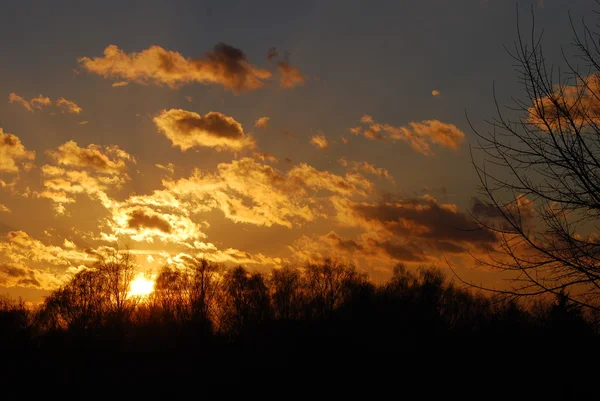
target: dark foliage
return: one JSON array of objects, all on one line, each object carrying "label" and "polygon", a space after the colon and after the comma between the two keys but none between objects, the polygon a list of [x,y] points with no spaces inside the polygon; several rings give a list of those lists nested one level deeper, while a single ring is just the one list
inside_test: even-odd
[{"label": "dark foliage", "polygon": [[[426,369],[428,375],[444,371],[451,377],[461,362],[480,363],[489,359],[496,369],[505,362],[515,364],[520,357],[530,362],[552,354],[555,364],[576,347],[591,355],[596,351],[597,336],[594,325],[581,308],[564,296],[526,308],[513,301],[487,297],[456,286],[437,268],[424,268],[414,272],[401,265],[397,266],[390,281],[378,287],[353,268],[330,260],[300,268],[286,267],[266,275],[239,267],[228,269],[205,260],[189,259],[186,269],[165,268],[157,277],[155,291],[146,299],[118,298],[101,275],[127,277],[129,259],[124,258],[106,272],[98,264],[79,273],[68,283],[56,291],[34,312],[23,304],[3,297],[0,303],[0,344],[15,377],[35,377],[37,385],[64,388],[100,387],[99,391],[121,385],[133,386],[135,381],[143,381],[145,390],[163,391],[189,391],[195,381],[211,384],[267,380],[281,386],[312,377],[315,382],[306,385],[347,386],[346,380],[365,380],[378,371],[378,382],[389,375],[419,375],[409,369]],[[479,374],[472,364],[466,370]],[[505,383],[495,391],[508,390]],[[565,384],[560,391],[574,390]],[[220,388],[221,396],[230,390]],[[533,373],[555,374],[544,370]]]}]

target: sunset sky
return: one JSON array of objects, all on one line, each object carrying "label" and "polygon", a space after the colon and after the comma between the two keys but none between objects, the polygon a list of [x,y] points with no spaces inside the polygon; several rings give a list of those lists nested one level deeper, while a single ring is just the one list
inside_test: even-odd
[{"label": "sunset sky", "polygon": [[[470,270],[473,254],[483,253],[497,243],[493,233],[474,230],[470,215],[478,183],[468,148],[475,141],[464,111],[479,130],[487,131],[486,121],[494,116],[493,82],[501,105],[522,93],[506,50],[516,39],[516,2],[501,0],[427,0],[419,1],[304,1],[300,2],[168,1],[86,2],[3,1],[0,7],[0,241],[0,291],[36,302],[94,259],[94,249],[104,246],[130,247],[142,272],[155,273],[166,264],[179,264],[183,255],[202,256],[215,261],[264,270],[329,257],[354,264],[377,280],[386,280],[395,264],[445,266],[446,259],[478,280],[485,280],[487,272]],[[570,45],[572,34],[568,19],[594,18],[592,0],[518,1],[524,26],[529,26],[532,5],[538,27],[545,29],[546,56],[560,63],[560,45]]]}]

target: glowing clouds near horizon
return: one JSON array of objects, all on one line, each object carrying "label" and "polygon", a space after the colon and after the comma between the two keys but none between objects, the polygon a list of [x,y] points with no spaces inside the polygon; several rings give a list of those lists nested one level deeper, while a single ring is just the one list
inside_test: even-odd
[{"label": "glowing clouds near horizon", "polygon": [[173,145],[184,151],[194,147],[212,147],[219,151],[225,150],[230,151],[239,151],[247,148],[251,149],[255,147],[255,141],[254,137],[245,133],[241,125],[233,118],[218,112],[210,112],[202,116],[197,113],[179,109],[162,110],[153,120],[160,132],[170,139]]}]

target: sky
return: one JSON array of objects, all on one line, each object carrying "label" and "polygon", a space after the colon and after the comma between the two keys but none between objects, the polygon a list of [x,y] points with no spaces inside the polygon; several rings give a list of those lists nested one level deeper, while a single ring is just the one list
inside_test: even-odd
[{"label": "sky", "polygon": [[560,64],[561,47],[571,44],[570,18],[595,22],[593,0],[506,1],[502,0],[344,1],[192,1],[149,1],[122,2],[34,1],[4,1],[0,6],[0,291],[36,302],[94,261],[96,250],[113,246],[131,249],[142,272],[155,275],[164,265],[180,266],[186,254],[265,271],[287,265],[299,265],[331,257],[368,273],[376,282],[388,279],[395,264],[444,266],[449,262],[476,280],[491,279],[486,271],[473,269],[473,255],[484,253],[498,243],[492,233],[474,228],[471,215],[479,184],[469,154],[476,137],[468,122],[484,132],[495,113],[493,86],[501,106],[522,92],[508,51],[516,39],[517,9],[524,27],[530,27],[532,9],[538,29],[543,29],[547,59]]}]

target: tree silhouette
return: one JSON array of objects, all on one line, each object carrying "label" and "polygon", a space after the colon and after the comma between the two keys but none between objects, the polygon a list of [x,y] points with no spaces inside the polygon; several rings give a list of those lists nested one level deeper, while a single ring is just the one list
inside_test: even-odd
[{"label": "tree silhouette", "polygon": [[478,138],[478,145],[473,152],[473,163],[480,180],[481,201],[475,201],[472,214],[484,228],[496,232],[501,245],[487,257],[478,258],[480,263],[509,273],[513,280],[512,288],[504,292],[516,296],[530,296],[544,294],[564,295],[577,304],[595,309],[600,308],[600,237],[595,230],[600,210],[600,49],[595,32],[584,22],[578,27],[571,23],[573,34],[572,55],[563,49],[565,69],[555,68],[547,61],[542,45],[542,35],[536,35],[533,17],[531,37],[526,38],[519,23],[514,49],[509,52],[515,61],[519,81],[525,94],[523,99],[513,98],[514,103],[504,109],[497,104],[497,115],[490,123],[490,130],[485,133],[473,128]]}]

